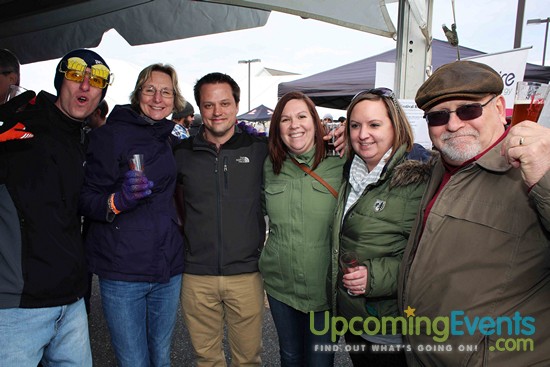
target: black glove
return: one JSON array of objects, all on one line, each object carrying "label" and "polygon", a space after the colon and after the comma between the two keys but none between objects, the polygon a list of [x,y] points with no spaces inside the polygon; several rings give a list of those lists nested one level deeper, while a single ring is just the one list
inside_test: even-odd
[{"label": "black glove", "polygon": [[135,208],[138,204],[140,200],[152,194],[153,181],[149,181],[145,175],[141,172],[133,170],[130,170],[126,172],[124,181],[120,192],[115,193],[113,199],[116,209],[123,211],[129,210]]}]

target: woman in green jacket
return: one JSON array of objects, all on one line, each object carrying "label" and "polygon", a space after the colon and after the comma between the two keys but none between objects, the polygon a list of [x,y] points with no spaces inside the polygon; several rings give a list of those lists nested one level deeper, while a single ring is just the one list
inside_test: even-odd
[{"label": "woman in green jacket", "polygon": [[[397,305],[397,283],[399,267],[415,215],[428,177],[429,165],[423,162],[429,158],[429,152],[419,145],[413,144],[412,130],[403,110],[391,90],[384,87],[363,92],[354,97],[348,108],[346,132],[349,158],[344,169],[345,182],[340,190],[332,234],[332,288],[338,314],[346,319],[350,327],[345,335],[346,342],[353,345],[350,355],[355,366],[406,366],[404,351],[399,330],[392,330],[392,324],[383,325],[382,317],[399,317]],[[356,257],[353,261],[342,261],[347,257]],[[382,344],[386,351],[377,353]]]},{"label": "woman in green jacket", "polygon": [[[331,308],[325,281],[329,273],[330,259],[330,237],[336,199],[336,191],[343,181],[342,168],[344,161],[338,157],[327,157],[323,138],[325,132],[312,101],[301,92],[289,92],[280,99],[272,116],[269,138],[269,156],[264,165],[265,205],[270,222],[268,239],[259,263],[271,311],[278,334],[282,366],[332,366],[334,353],[330,352],[319,352],[319,348],[326,347],[330,342],[330,334],[314,335],[310,329],[310,316],[319,331],[323,328],[325,312]],[[303,168],[312,170],[326,182],[327,186],[303,170]]]}]

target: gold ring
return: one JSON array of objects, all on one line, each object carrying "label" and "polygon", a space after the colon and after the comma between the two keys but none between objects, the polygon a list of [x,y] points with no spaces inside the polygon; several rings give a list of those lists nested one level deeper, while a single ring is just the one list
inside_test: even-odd
[{"label": "gold ring", "polygon": [[524,144],[524,138],[522,137],[520,137],[519,144],[520,146]]}]

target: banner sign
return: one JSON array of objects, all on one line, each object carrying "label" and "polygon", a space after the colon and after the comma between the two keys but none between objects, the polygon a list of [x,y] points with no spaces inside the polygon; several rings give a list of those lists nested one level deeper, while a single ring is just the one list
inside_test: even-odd
[{"label": "banner sign", "polygon": [[506,106],[506,115],[511,117],[513,109],[516,86],[518,81],[523,81],[528,54],[528,50],[533,47],[525,47],[497,53],[468,57],[462,60],[469,60],[485,64],[491,67],[501,75],[504,84],[504,88],[502,94],[505,98]]}]

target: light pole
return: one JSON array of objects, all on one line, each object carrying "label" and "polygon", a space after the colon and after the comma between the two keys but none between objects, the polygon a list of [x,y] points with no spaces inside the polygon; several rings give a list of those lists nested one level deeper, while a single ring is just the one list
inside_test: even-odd
[{"label": "light pole", "polygon": [[259,59],[252,59],[248,60],[239,60],[238,63],[241,64],[248,64],[248,111],[250,111],[251,105],[250,107],[251,95],[251,78],[250,74],[251,70],[250,64],[254,62],[261,62],[261,60]]},{"label": "light pole", "polygon": [[545,60],[546,50],[548,35],[550,19],[550,17],[549,17],[545,19],[531,19],[527,21],[527,25],[532,24],[539,24],[546,23],[546,30],[544,43],[543,54],[542,65],[545,66]]}]

